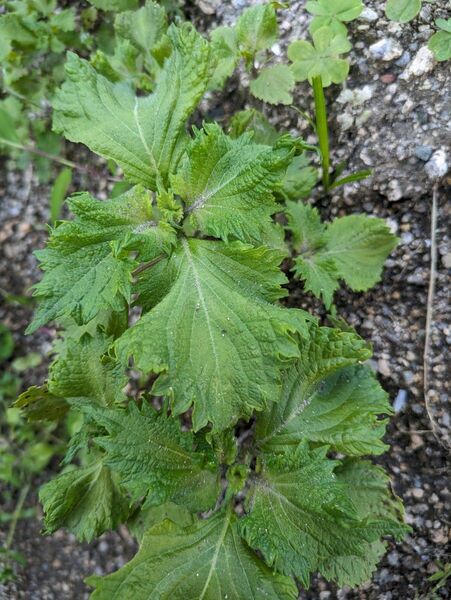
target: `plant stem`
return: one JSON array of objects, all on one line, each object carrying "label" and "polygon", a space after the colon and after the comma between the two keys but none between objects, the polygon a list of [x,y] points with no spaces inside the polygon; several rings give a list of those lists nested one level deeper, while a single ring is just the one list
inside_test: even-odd
[{"label": "plant stem", "polygon": [[68,160],[51,154],[36,148],[32,147],[25,146],[21,144],[7,140],[3,138],[0,138],[0,143],[23,151],[29,152],[48,159],[59,163],[72,168],[85,172],[87,172],[87,169],[81,165],[79,165]]},{"label": "plant stem", "polygon": [[11,522],[9,528],[7,537],[5,543],[5,549],[8,550],[10,549],[12,544],[17,524],[26,498],[28,494],[30,488],[30,484],[28,483],[21,488],[18,500],[15,509],[13,513]]},{"label": "plant stem", "polygon": [[329,142],[326,105],[321,76],[318,76],[313,78],[312,82],[314,95],[316,124],[316,129],[319,142],[319,147],[321,152],[322,172],[322,179],[325,192],[328,192],[330,185],[330,165]]},{"label": "plant stem", "polygon": [[[79,171],[86,174],[90,174],[91,170],[88,168],[64,158],[51,154],[37,148],[29,146],[25,146],[21,144],[14,142],[8,140],[0,137],[0,143],[14,148],[34,154],[63,165],[68,167]],[[121,182],[122,179],[115,177],[106,177],[110,181],[117,182]]]}]

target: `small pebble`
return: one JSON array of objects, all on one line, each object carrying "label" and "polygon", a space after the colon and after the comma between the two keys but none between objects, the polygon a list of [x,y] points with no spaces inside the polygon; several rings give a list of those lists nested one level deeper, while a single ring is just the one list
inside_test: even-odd
[{"label": "small pebble", "polygon": [[384,84],[390,84],[394,82],[396,78],[395,74],[391,73],[387,73],[383,75],[382,75],[380,79]]},{"label": "small pebble", "polygon": [[378,371],[383,375],[388,377],[390,375],[391,371],[390,366],[387,360],[383,358],[382,358],[378,360]]},{"label": "small pebble", "polygon": [[423,145],[419,145],[414,148],[414,155],[421,160],[425,162],[427,162],[431,157],[433,152],[433,148],[431,146]]},{"label": "small pebble", "polygon": [[391,566],[397,566],[399,563],[399,556],[397,552],[396,551],[392,551],[387,555],[387,559],[388,561]]},{"label": "small pebble", "polygon": [[432,71],[436,63],[434,55],[432,51],[427,46],[423,46],[417,53],[414,58],[403,73],[400,76],[401,79],[409,80],[413,77],[418,77],[423,75]]},{"label": "small pebble", "polygon": [[427,175],[432,179],[437,179],[443,177],[448,172],[449,166],[447,160],[447,156],[445,150],[441,149],[434,153],[428,162],[426,163],[425,168]]},{"label": "small pebble", "polygon": [[402,389],[400,389],[394,401],[393,405],[393,409],[395,413],[399,413],[403,411],[405,409],[407,402],[408,395],[406,390]]},{"label": "small pebble", "polygon": [[399,44],[394,40],[390,38],[383,38],[369,47],[369,51],[373,58],[378,60],[382,60],[387,62],[398,58],[403,54],[403,50]]},{"label": "small pebble", "polygon": [[409,245],[414,239],[414,237],[412,233],[410,232],[403,232],[401,235],[401,243],[404,245]]},{"label": "small pebble", "polygon": [[221,3],[221,0],[197,0],[197,3],[199,7],[204,14],[211,15],[215,14]]},{"label": "small pebble", "polygon": [[406,385],[410,385],[413,382],[414,378],[414,373],[411,371],[405,371],[403,374]]},{"label": "small pebble", "polygon": [[423,498],[424,494],[424,490],[420,488],[414,488],[412,491],[412,495],[414,498],[419,499]]},{"label": "small pebble", "polygon": [[107,553],[109,550],[109,546],[107,542],[103,540],[101,540],[98,546],[99,552],[103,553]]},{"label": "small pebble", "polygon": [[360,16],[361,19],[369,22],[373,22],[377,20],[378,19],[378,15],[376,11],[368,7],[365,7],[362,12]]}]

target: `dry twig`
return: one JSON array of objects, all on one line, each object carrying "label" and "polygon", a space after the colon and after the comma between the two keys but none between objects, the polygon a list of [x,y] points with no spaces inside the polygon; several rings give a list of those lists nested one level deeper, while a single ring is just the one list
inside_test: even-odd
[{"label": "dry twig", "polygon": [[430,381],[429,377],[430,371],[431,335],[432,333],[433,315],[437,273],[436,269],[437,265],[437,241],[436,237],[437,221],[437,208],[438,182],[433,187],[432,201],[431,224],[431,251],[430,274],[427,301],[427,307],[425,331],[425,340],[423,358],[423,388],[426,411],[432,426],[432,430],[437,440],[443,446],[447,446],[443,441],[443,432],[436,421],[432,411],[429,399]]}]

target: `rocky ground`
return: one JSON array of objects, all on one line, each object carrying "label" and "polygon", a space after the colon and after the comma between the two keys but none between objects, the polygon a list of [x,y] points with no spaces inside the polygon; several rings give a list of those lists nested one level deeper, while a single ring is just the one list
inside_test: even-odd
[{"label": "rocky ground", "polygon": [[[372,581],[357,590],[338,589],[316,579],[309,592],[301,592],[301,599],[432,600],[430,577],[441,563],[449,562],[450,506],[448,451],[450,423],[449,394],[447,387],[447,349],[451,336],[448,299],[451,252],[446,225],[450,217],[448,168],[450,132],[449,63],[436,64],[426,47],[436,18],[445,16],[451,4],[443,0],[425,4],[419,17],[414,23],[400,26],[385,20],[382,2],[365,1],[365,14],[351,26],[353,68],[345,89],[331,88],[329,96],[335,162],[346,159],[351,169],[372,167],[375,173],[369,180],[346,187],[318,204],[325,219],[361,211],[386,219],[402,241],[387,263],[382,282],[371,291],[361,295],[342,290],[337,297],[338,312],[374,345],[374,366],[392,399],[395,413],[386,435],[391,450],[378,460],[391,473],[394,489],[405,501],[406,518],[413,530],[402,544],[391,544]],[[80,544],[64,531],[43,539],[39,534],[40,522],[36,519],[19,522],[15,545],[29,560],[14,583],[0,587],[0,599],[53,600],[81,600],[88,596],[82,581],[88,574],[112,572],[132,557],[136,547],[124,530],[106,535],[92,544]],[[22,294],[40,277],[31,251],[44,245],[48,215],[48,188],[38,185],[32,171],[15,172],[0,164],[0,287],[14,294]],[[31,307],[2,304],[0,308],[0,319],[13,331],[20,356],[32,350],[46,354],[55,331],[49,327],[25,339],[23,331],[30,317]],[[191,9],[194,22],[202,29],[233,21],[249,1],[199,0]],[[288,42],[304,36],[308,23],[302,1],[292,1],[289,10],[281,13],[281,44],[274,48],[276,57],[283,54]],[[431,213],[434,188],[438,210],[435,229],[437,257],[435,294],[427,299],[431,272]],[[225,122],[234,105],[233,81],[227,94],[210,98],[205,107]],[[272,110],[269,115],[279,126],[309,135],[306,127],[290,109]],[[425,323],[428,304],[433,308],[428,366],[429,378],[425,403],[424,374]],[[101,176],[74,180],[74,189],[88,189],[102,197],[109,183]],[[322,310],[306,298],[299,283],[290,284],[294,305]],[[26,375],[26,385],[43,381],[46,364]],[[308,109],[310,102],[306,86],[300,86],[296,104]],[[451,588],[439,590],[438,598],[448,598]]]}]

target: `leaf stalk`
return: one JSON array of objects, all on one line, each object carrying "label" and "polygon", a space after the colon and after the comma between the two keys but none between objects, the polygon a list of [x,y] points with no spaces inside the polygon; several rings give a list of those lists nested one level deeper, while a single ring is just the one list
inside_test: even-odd
[{"label": "leaf stalk", "polygon": [[312,79],[312,84],[314,96],[315,108],[316,128],[321,155],[322,179],[324,190],[327,194],[330,188],[330,160],[329,139],[327,119],[327,111],[321,75]]}]

